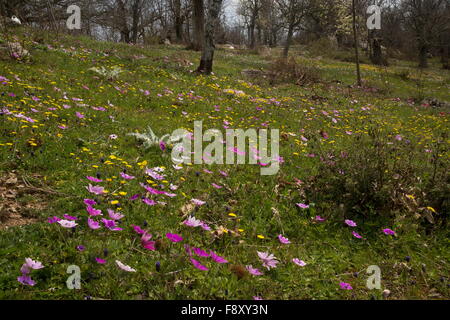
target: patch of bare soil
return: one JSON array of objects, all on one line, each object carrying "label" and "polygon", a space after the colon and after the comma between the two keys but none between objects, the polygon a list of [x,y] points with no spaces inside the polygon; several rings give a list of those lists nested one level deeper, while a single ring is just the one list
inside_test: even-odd
[{"label": "patch of bare soil", "polygon": [[[37,218],[33,215],[36,211],[40,211],[46,208],[47,205],[45,199],[46,190],[37,188],[31,185],[28,179],[23,177],[19,177],[17,173],[13,171],[0,176],[0,230],[6,229],[12,227],[25,225],[37,222]],[[43,178],[38,175],[32,175],[33,180]],[[29,198],[29,201],[23,201],[24,198]]]}]

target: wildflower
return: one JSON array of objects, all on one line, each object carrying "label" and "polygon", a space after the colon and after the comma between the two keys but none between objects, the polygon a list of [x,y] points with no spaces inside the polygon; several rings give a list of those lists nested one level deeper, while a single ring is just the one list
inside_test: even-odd
[{"label": "wildflower", "polygon": [[116,212],[110,209],[107,209],[109,215],[111,219],[115,220],[119,220],[123,218],[124,216],[125,215]]},{"label": "wildflower", "polygon": [[354,221],[350,220],[346,219],[348,220],[345,220],[345,224],[346,224],[351,227],[356,227],[357,225]]},{"label": "wildflower", "polygon": [[84,251],[85,250],[85,246],[81,245],[79,245],[75,248],[79,251]]},{"label": "wildflower", "polygon": [[184,239],[179,235],[177,234],[167,233],[166,236],[170,241],[175,242],[180,242]]},{"label": "wildflower", "polygon": [[192,258],[190,259],[195,268],[196,268],[203,271],[208,271],[209,269],[205,266],[203,265],[198,261]]},{"label": "wildflower", "polygon": [[257,268],[253,268],[252,265],[247,265],[246,268],[249,273],[255,276],[260,276],[264,274],[259,270]]},{"label": "wildflower", "polygon": [[110,136],[109,134],[109,139],[114,140],[118,138],[119,137],[115,134],[111,134]]},{"label": "wildflower", "polygon": [[302,203],[297,203],[296,205],[301,208],[304,209],[308,209],[309,207],[309,205]]},{"label": "wildflower", "polygon": [[150,241],[150,240],[152,237],[152,235],[147,233],[144,233],[141,238],[141,243],[144,248],[151,251],[155,251],[156,249],[155,244],[156,246],[156,242],[154,241]]},{"label": "wildflower", "polygon": [[207,202],[203,201],[202,201],[198,199],[192,199],[191,201],[196,205],[201,206],[205,204]]},{"label": "wildflower", "polygon": [[315,219],[317,222],[323,222],[326,220],[320,216],[316,216]]},{"label": "wildflower", "polygon": [[97,263],[102,264],[106,264],[107,261],[103,259],[99,258],[96,257],[95,259]]},{"label": "wildflower", "polygon": [[101,227],[99,222],[95,221],[90,218],[88,218],[88,224],[89,228],[91,228],[93,230],[99,229]]},{"label": "wildflower", "polygon": [[280,242],[280,243],[285,244],[289,244],[291,243],[288,238],[284,237],[280,234],[279,236],[278,234],[278,238]]},{"label": "wildflower", "polygon": [[53,216],[55,217],[49,217],[48,219],[48,223],[52,224],[57,222],[61,220],[59,217]]},{"label": "wildflower", "polygon": [[140,227],[135,225],[132,225],[132,227],[136,233],[141,234],[141,235],[146,233],[147,232]]},{"label": "wildflower", "polygon": [[90,176],[87,176],[86,178],[91,181],[97,183],[99,183],[103,181],[103,180]]},{"label": "wildflower", "polygon": [[382,230],[384,234],[385,233],[387,235],[395,235],[395,232],[392,230],[388,228],[386,228]]},{"label": "wildflower", "polygon": [[222,257],[216,254],[215,252],[211,251],[210,250],[210,255],[213,260],[217,263],[221,264],[228,263],[228,261]]},{"label": "wildflower", "polygon": [[56,222],[59,223],[62,227],[67,228],[73,228],[78,225],[78,224],[73,221],[65,220],[60,220]]},{"label": "wildflower", "polygon": [[357,233],[358,232],[353,231],[352,234],[353,236],[359,239],[362,239],[362,236]]},{"label": "wildflower", "polygon": [[116,221],[112,220],[104,219],[103,217],[102,222],[104,223],[105,227],[112,231],[119,231],[124,230],[121,228],[116,226]]},{"label": "wildflower", "polygon": [[130,180],[135,179],[135,177],[124,173],[125,172],[121,172],[120,174],[122,178],[126,180]]},{"label": "wildflower", "polygon": [[339,284],[341,289],[346,290],[350,290],[354,289],[352,287],[349,283],[344,282],[340,282],[340,284]]},{"label": "wildflower", "polygon": [[86,208],[87,211],[90,216],[97,216],[102,215],[102,211],[100,209],[96,209],[89,205]]},{"label": "wildflower", "polygon": [[96,201],[95,201],[91,199],[84,199],[84,203],[88,206],[92,206],[97,204]]},{"label": "wildflower", "polygon": [[101,195],[101,194],[105,193],[105,191],[104,187],[98,186],[92,186],[90,183],[88,187],[85,188],[89,191],[89,192],[97,195]]},{"label": "wildflower", "polygon": [[201,257],[210,257],[210,254],[203,250],[199,248],[193,248],[192,251],[197,255]]},{"label": "wildflower", "polygon": [[259,257],[262,261],[263,262],[263,266],[267,268],[269,270],[272,268],[276,268],[277,263],[279,263],[279,262],[276,257],[272,254],[270,254],[267,252],[257,252],[257,253]]},{"label": "wildflower", "polygon": [[191,216],[192,217],[190,217],[182,223],[185,224],[186,226],[193,227],[197,227],[202,225],[202,221],[199,220]]},{"label": "wildflower", "polygon": [[307,266],[306,265],[306,263],[304,261],[297,258],[293,258],[295,259],[292,259],[292,262],[301,267]]},{"label": "wildflower", "polygon": [[119,268],[125,271],[130,272],[136,272],[136,270],[127,265],[123,264],[121,261],[117,260],[115,261]]},{"label": "wildflower", "polygon": [[33,280],[32,280],[30,276],[26,275],[22,274],[24,275],[18,277],[17,280],[21,283],[25,285],[33,286],[37,283]]}]

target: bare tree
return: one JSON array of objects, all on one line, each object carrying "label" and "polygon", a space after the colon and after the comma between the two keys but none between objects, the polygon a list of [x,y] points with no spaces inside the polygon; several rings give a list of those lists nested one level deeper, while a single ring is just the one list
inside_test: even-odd
[{"label": "bare tree", "polygon": [[192,0],[192,8],[193,30],[193,41],[191,45],[192,49],[196,51],[201,51],[203,48],[204,35],[205,25],[205,19],[204,0]]}]

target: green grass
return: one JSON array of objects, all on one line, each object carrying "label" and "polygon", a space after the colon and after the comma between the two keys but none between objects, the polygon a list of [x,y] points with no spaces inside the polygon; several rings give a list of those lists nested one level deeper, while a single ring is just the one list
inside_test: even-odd
[{"label": "green grass", "polygon": [[[449,111],[411,104],[407,99],[422,96],[449,101],[450,74],[433,63],[430,69],[421,73],[408,62],[397,62],[386,70],[363,64],[363,75],[368,87],[378,87],[378,93],[349,87],[354,83],[354,65],[325,58],[317,60],[294,47],[292,53],[302,63],[314,65],[320,69],[322,82],[305,87],[286,84],[270,87],[260,79],[242,79],[241,69],[268,68],[272,58],[225,50],[217,50],[214,76],[204,77],[193,74],[200,55],[176,46],[141,47],[63,36],[58,40],[46,33],[42,44],[32,43],[37,31],[24,30],[21,35],[32,55],[31,62],[0,60],[0,75],[10,80],[0,87],[1,105],[16,115],[23,113],[39,122],[34,123],[9,115],[0,115],[0,174],[5,175],[12,170],[46,192],[18,195],[19,204],[42,202],[45,208],[29,212],[38,222],[0,230],[0,299],[82,299],[86,296],[109,299],[250,299],[255,296],[271,299],[382,299],[382,290],[367,290],[365,269],[376,264],[382,269],[382,288],[391,290],[390,299],[449,299],[450,250],[447,223],[448,217]],[[186,166],[181,170],[174,170],[168,153],[157,148],[145,150],[127,133],[144,131],[149,124],[159,137],[181,127],[193,130],[194,120],[203,120],[203,127],[223,129],[224,119],[234,128],[259,128],[263,122],[283,133],[280,151],[284,161],[277,176],[261,176],[259,166]],[[145,182],[143,161],[147,161],[147,167],[165,166],[165,181],[146,182],[158,189],[171,183],[179,186],[176,197],[154,196],[167,205],[148,206],[140,201],[129,201],[131,195],[144,193],[138,182]],[[124,214],[123,231],[90,230],[86,222],[85,197],[98,199],[98,209],[119,208]],[[194,197],[208,202],[195,210],[195,217],[208,222],[213,232],[190,228],[181,224],[184,219],[182,209]],[[216,264],[210,259],[196,257],[209,271],[194,269],[182,244],[214,251],[228,260],[228,264]],[[24,286],[17,281],[22,263],[28,257],[41,261],[46,267],[31,274],[37,284],[33,287]],[[147,251],[130,225],[144,226],[162,244],[158,251]],[[119,66],[125,71],[115,80],[103,79],[87,69],[94,66]],[[80,217],[75,232],[47,222],[48,218],[65,214]],[[66,289],[67,268],[78,264],[82,273],[81,291]],[[102,196],[91,196],[85,188],[89,182],[86,177],[100,175],[109,194]],[[261,266],[256,251],[268,251],[281,260],[277,268],[268,271]],[[251,264],[266,274],[259,277],[237,275],[233,270]],[[356,239],[343,219],[354,219],[364,240]],[[325,160],[331,153],[345,172],[343,179]],[[182,234],[184,241],[172,244],[164,237],[167,232]],[[137,273],[125,273],[114,264],[116,259],[136,269]],[[120,173],[125,169],[137,179],[121,183]],[[239,97],[224,93],[224,89],[242,90],[247,95]],[[293,243],[284,246],[276,239],[281,233]],[[427,207],[435,208],[433,225],[424,217],[431,212]],[[308,264],[299,268],[290,261],[298,257]],[[339,282],[349,282],[354,290],[340,290]],[[382,234],[384,227],[396,230],[396,237]],[[411,79],[403,80],[399,74],[408,69]],[[310,209],[300,209],[295,203],[310,203]],[[105,258],[107,265],[96,264],[94,257]],[[327,219],[322,223],[313,222],[316,214]],[[322,139],[319,130],[325,131],[330,138]],[[84,113],[85,119],[76,118],[75,112]],[[90,107],[104,107],[107,111],[97,111]],[[85,251],[77,251],[77,245],[85,245]],[[348,158],[340,157],[341,151],[350,154]],[[215,189],[211,183],[219,184],[225,188]],[[227,178],[220,174],[219,169],[228,172]],[[155,263],[160,262],[161,270],[156,272]],[[108,139],[114,133],[119,139]]]}]

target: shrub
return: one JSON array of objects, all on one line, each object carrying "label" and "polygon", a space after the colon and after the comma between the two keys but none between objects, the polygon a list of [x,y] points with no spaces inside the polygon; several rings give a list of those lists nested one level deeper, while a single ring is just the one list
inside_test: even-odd
[{"label": "shrub", "polygon": [[317,67],[299,64],[296,61],[292,56],[291,58],[287,59],[281,58],[274,61],[270,66],[268,71],[267,76],[271,85],[282,83],[293,83],[301,86],[313,83],[316,83],[320,81],[320,71]]}]

